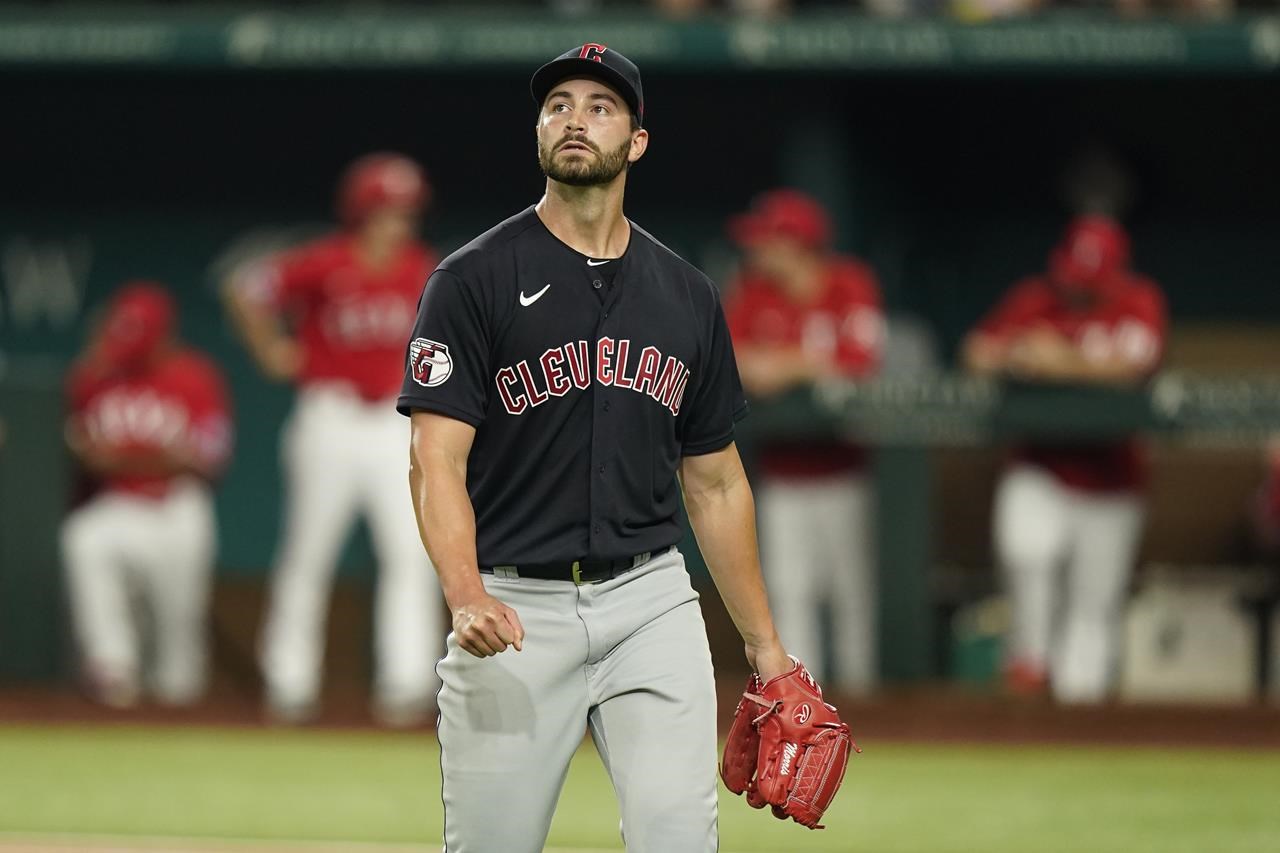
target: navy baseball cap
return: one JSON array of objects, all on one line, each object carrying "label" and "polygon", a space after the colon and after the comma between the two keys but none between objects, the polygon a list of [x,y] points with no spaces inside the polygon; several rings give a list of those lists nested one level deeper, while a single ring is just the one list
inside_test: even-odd
[{"label": "navy baseball cap", "polygon": [[558,82],[570,77],[585,76],[604,82],[622,95],[639,124],[643,123],[644,103],[640,74],[636,65],[618,52],[598,43],[587,43],[570,50],[542,66],[534,74],[530,83],[530,90],[537,107],[541,108],[547,96]]}]

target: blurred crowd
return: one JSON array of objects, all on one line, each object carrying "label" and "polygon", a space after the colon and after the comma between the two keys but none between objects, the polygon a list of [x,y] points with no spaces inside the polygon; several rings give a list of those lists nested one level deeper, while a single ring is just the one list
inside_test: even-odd
[{"label": "blurred crowd", "polygon": [[[1224,15],[1246,5],[1235,0],[1101,0],[1081,2],[1074,0],[847,0],[698,0],[653,0],[653,7],[665,16],[680,19],[716,12],[745,16],[775,18],[806,12],[856,11],[872,15],[888,17],[924,16],[946,16],[968,21],[977,21],[1030,16],[1047,12],[1074,11],[1110,12],[1127,17],[1139,17],[1155,14],[1174,14],[1209,17]],[[553,5],[599,9],[604,4],[587,0],[552,0]]]},{"label": "blurred crowd", "polygon": [[[1032,16],[1049,13],[1109,13],[1126,18],[1173,16],[1185,18],[1218,18],[1239,11],[1263,11],[1276,9],[1276,0],[626,0],[622,2],[599,0],[483,0],[476,2],[441,0],[427,4],[398,0],[275,0],[270,6],[281,10],[320,9],[336,12],[392,10],[409,7],[420,11],[427,5],[442,11],[474,10],[477,6],[518,10],[543,9],[562,16],[596,15],[607,11],[612,14],[651,11],[671,20],[686,20],[706,16],[780,19],[794,14],[848,12],[884,17],[949,17],[970,22]],[[145,0],[120,5],[199,5],[191,0]],[[263,4],[247,0],[234,0],[219,6],[262,8]],[[65,0],[42,0],[38,5],[57,6]]]}]

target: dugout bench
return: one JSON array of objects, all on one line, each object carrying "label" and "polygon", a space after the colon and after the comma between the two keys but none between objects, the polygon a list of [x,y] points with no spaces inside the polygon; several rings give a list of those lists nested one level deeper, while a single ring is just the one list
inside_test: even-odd
[{"label": "dugout bench", "polygon": [[[741,426],[740,443],[749,467],[754,447],[772,435],[814,439],[844,436],[875,448],[873,472],[877,494],[877,543],[880,571],[880,626],[882,675],[886,681],[916,680],[940,676],[951,653],[946,628],[956,609],[994,589],[990,575],[937,569],[932,506],[937,496],[935,450],[991,448],[1026,439],[1103,440],[1139,432],[1159,437],[1164,445],[1203,452],[1244,451],[1252,461],[1271,434],[1280,431],[1280,376],[1261,375],[1224,379],[1169,370],[1143,387],[1130,389],[1034,385],[955,376],[879,380],[863,382],[833,381],[753,405],[752,414]],[[1271,615],[1280,600],[1280,580],[1273,574],[1273,582],[1259,585],[1241,598],[1241,605],[1254,619],[1259,650],[1258,689],[1265,692],[1270,669]],[[1235,480],[1253,476],[1253,466],[1236,466]]]}]

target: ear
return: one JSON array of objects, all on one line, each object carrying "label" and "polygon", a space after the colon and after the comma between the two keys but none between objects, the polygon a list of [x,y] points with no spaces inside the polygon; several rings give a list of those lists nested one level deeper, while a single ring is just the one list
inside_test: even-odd
[{"label": "ear", "polygon": [[628,155],[628,163],[636,163],[643,156],[647,149],[649,140],[649,132],[642,128],[634,133],[631,142],[631,146]]}]

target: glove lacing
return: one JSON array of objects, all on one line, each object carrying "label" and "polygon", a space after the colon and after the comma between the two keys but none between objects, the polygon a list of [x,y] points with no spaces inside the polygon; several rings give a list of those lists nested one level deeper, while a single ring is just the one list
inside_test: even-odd
[{"label": "glove lacing", "polygon": [[743,696],[748,699],[757,704],[765,707],[764,711],[756,717],[752,719],[752,725],[757,726],[771,714],[779,711],[782,704],[782,700],[776,700],[770,701],[761,695],[749,692],[744,692]]},{"label": "glove lacing", "polygon": [[[771,701],[761,695],[749,692],[742,693],[744,697],[759,705],[763,706],[765,710],[757,716],[752,719],[752,725],[757,726],[770,715],[779,712],[783,703],[781,699]],[[815,728],[824,728],[839,729],[844,724],[837,722],[814,723]],[[849,741],[853,751],[859,755],[863,752],[851,736]]]}]

